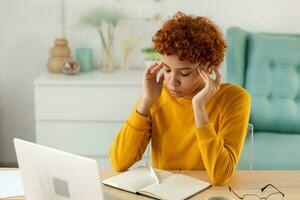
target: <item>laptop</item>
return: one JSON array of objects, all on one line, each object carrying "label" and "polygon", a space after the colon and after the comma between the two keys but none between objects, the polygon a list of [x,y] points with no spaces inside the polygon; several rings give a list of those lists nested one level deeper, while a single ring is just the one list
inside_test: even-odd
[{"label": "laptop", "polygon": [[91,200],[118,199],[108,194],[104,194],[101,187],[100,182],[99,169],[96,161],[94,160],[69,153],[47,147],[19,139],[14,138],[14,144],[21,175],[26,200],[82,200],[86,199]]}]

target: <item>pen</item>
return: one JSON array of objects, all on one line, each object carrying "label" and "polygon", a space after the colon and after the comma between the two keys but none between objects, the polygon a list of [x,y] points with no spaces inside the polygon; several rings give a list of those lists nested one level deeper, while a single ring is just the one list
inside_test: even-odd
[{"label": "pen", "polygon": [[150,169],[152,175],[156,181],[157,184],[160,184],[160,181],[155,171],[151,166]]}]

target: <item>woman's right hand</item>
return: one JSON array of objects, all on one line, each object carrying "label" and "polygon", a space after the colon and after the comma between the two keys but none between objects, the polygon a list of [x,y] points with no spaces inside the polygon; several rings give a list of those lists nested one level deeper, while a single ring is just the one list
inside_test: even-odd
[{"label": "woman's right hand", "polygon": [[158,62],[160,63],[155,63],[153,64],[145,70],[143,81],[143,91],[142,98],[138,106],[137,111],[141,114],[147,116],[151,107],[156,100],[158,99],[161,94],[162,88],[163,86],[164,76],[163,74],[160,76],[158,82],[157,80],[157,76],[158,72],[162,69],[163,65],[162,62]]},{"label": "woman's right hand", "polygon": [[148,101],[149,101],[152,105],[155,101],[161,94],[164,78],[163,73],[161,76],[158,82],[157,81],[157,76],[158,72],[162,69],[163,65],[160,61],[159,63],[155,63],[148,67],[145,71],[143,81],[143,93],[142,97]]}]

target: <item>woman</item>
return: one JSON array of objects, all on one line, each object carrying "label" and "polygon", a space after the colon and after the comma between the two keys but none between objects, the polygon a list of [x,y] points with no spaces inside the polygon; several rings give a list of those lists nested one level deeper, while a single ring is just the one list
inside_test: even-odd
[{"label": "woman", "polygon": [[[234,173],[246,136],[250,110],[250,97],[246,90],[232,84],[221,84],[221,75],[218,69],[223,60],[226,44],[222,34],[218,27],[211,21],[204,17],[187,16],[179,11],[174,17],[167,21],[153,37],[154,47],[162,56],[161,62],[154,64],[144,71],[143,92],[131,114],[113,142],[110,151],[110,161],[115,170],[122,171],[127,169],[136,162],[140,160],[150,139],[152,147],[151,157],[153,167],[168,170],[180,169],[185,170],[206,170],[212,183],[216,185],[221,185],[226,183]],[[157,79],[157,73],[162,69],[164,74]],[[215,80],[210,77],[210,73],[215,73]]]}]

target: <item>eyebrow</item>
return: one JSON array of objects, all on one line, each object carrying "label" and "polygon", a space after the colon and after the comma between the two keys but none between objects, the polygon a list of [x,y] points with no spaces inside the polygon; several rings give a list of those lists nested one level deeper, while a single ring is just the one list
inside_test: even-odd
[{"label": "eyebrow", "polygon": [[[193,68],[187,67],[181,67],[183,68],[178,68],[178,70],[191,70]],[[163,62],[162,61],[163,65],[164,65],[168,67],[168,68],[172,68],[166,64]]]}]

